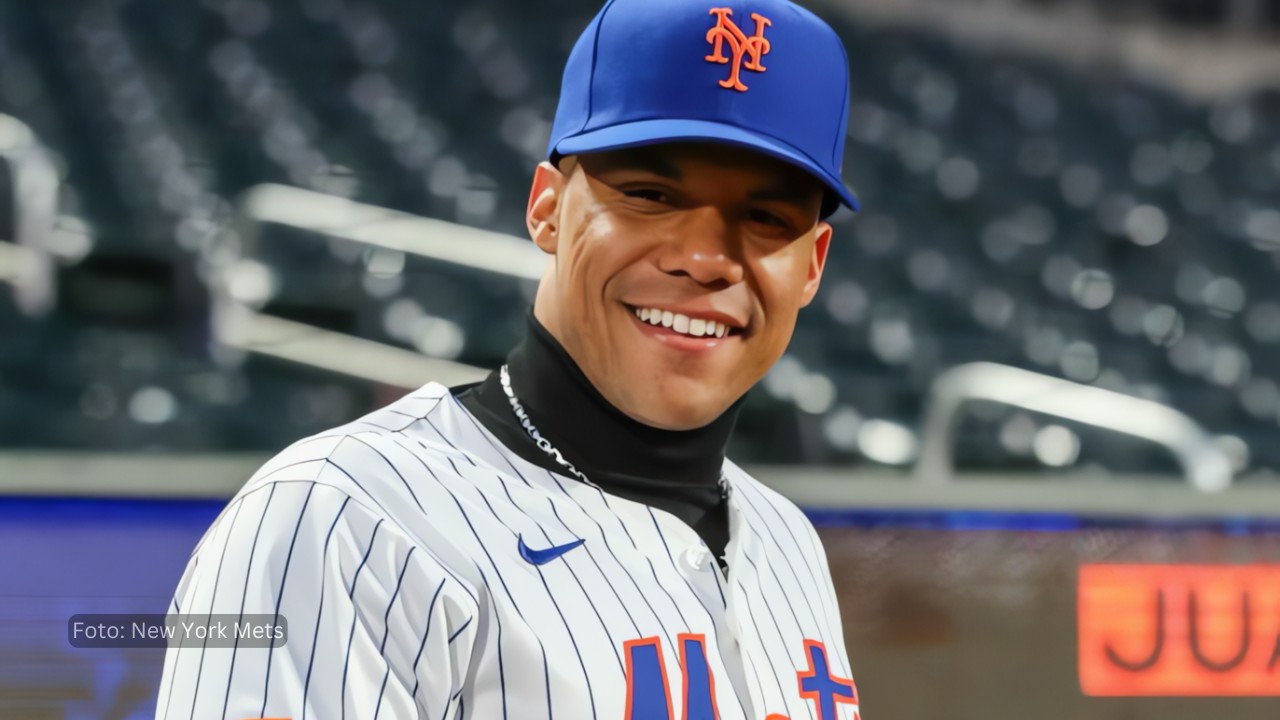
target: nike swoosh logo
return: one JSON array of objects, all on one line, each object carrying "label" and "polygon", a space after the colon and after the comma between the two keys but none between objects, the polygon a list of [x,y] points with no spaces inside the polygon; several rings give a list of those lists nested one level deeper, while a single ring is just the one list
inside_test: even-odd
[{"label": "nike swoosh logo", "polygon": [[537,550],[530,548],[520,535],[518,539],[518,549],[522,558],[533,565],[543,565],[559,557],[583,544],[586,540],[581,538],[565,544],[552,546],[545,549]]}]

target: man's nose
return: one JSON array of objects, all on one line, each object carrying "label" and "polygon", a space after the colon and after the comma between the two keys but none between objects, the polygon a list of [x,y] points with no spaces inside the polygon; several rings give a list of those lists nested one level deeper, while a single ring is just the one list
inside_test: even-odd
[{"label": "man's nose", "polygon": [[659,264],[663,271],[673,275],[686,275],[703,285],[732,285],[743,281],[744,273],[743,267],[738,255],[740,249],[733,224],[727,221],[719,210],[714,208],[698,208],[687,213],[686,220],[677,232],[678,236],[668,243]]}]

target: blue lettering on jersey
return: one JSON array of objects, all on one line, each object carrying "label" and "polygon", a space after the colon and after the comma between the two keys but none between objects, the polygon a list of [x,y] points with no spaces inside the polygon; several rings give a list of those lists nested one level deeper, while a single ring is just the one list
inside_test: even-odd
[{"label": "blue lettering on jersey", "polygon": [[[666,673],[661,639],[657,637],[641,638],[624,642],[627,687],[624,720],[720,720],[715,700],[714,680],[705,650],[705,635],[684,633],[678,636],[680,667],[684,692],[681,715],[675,715]],[[801,697],[814,701],[816,720],[838,720],[839,704],[858,705],[857,689],[851,679],[839,678],[831,672],[825,646],[821,641],[805,639],[804,645],[809,667],[796,673]],[[789,720],[784,714],[771,713],[765,720]],[[856,708],[853,713],[854,720],[860,718]]]},{"label": "blue lettering on jersey", "polygon": [[837,708],[839,703],[858,704],[856,689],[851,679],[838,678],[832,674],[829,667],[825,645],[819,641],[805,639],[805,647],[809,665],[808,670],[798,673],[799,684],[802,697],[813,700],[817,715],[817,720],[837,720]]},{"label": "blue lettering on jersey", "polygon": [[705,637],[700,634],[679,634],[678,639],[681,649],[681,662],[685,691],[683,700],[685,720],[717,720],[718,716],[714,696],[714,681],[705,652]]},{"label": "blue lettering on jersey", "polygon": [[627,687],[624,720],[673,720],[671,699],[667,681],[660,637],[650,637],[624,642]]},{"label": "blue lettering on jersey", "polygon": [[[661,640],[657,636],[624,642],[626,660],[627,696],[624,720],[678,720],[673,712],[671,693],[667,680]],[[678,636],[681,672],[683,679],[684,695],[682,699],[682,720],[719,720],[714,695],[714,682],[705,649],[705,635],[684,633]]]}]

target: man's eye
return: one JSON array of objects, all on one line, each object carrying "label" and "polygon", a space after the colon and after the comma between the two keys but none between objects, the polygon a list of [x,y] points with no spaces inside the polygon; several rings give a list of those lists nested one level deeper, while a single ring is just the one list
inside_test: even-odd
[{"label": "man's eye", "polygon": [[627,189],[623,191],[626,196],[630,197],[658,203],[669,203],[669,197],[666,193],[660,190],[649,188],[635,188],[633,189]]},{"label": "man's eye", "polygon": [[786,227],[787,221],[780,216],[768,211],[762,210],[752,210],[748,212],[748,218],[750,221],[778,227]]}]

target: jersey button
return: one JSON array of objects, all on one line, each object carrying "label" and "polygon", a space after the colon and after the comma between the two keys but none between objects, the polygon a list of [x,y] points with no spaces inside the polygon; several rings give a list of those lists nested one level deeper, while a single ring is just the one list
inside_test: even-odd
[{"label": "jersey button", "polygon": [[683,560],[685,567],[689,570],[696,572],[704,571],[709,565],[712,559],[710,550],[704,547],[690,547],[683,552]]}]

